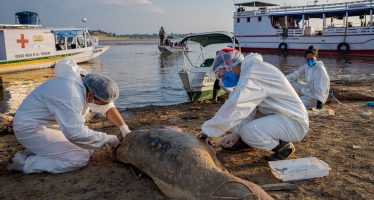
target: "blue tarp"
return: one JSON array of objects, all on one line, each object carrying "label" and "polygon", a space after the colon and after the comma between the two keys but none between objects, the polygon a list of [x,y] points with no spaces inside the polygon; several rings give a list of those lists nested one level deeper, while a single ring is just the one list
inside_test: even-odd
[{"label": "blue tarp", "polygon": [[78,35],[83,35],[83,30],[52,30],[51,32],[56,35],[60,36],[61,37],[74,37]]}]

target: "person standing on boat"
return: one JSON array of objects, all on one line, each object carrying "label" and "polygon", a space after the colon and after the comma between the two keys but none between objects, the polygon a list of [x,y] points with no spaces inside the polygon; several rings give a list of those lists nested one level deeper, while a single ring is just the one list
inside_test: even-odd
[{"label": "person standing on boat", "polygon": [[235,152],[236,151],[246,151],[255,149],[264,150],[270,150],[274,152],[271,156],[263,157],[268,160],[281,160],[290,158],[295,153],[295,148],[292,142],[301,141],[306,134],[309,128],[309,123],[308,114],[303,104],[297,94],[281,71],[271,64],[264,62],[261,55],[254,53],[250,54],[244,58],[240,52],[231,52],[217,55],[213,63],[212,68],[218,78],[222,80],[223,84],[227,87],[235,87],[235,89],[213,118],[205,122],[202,126],[202,133],[197,137],[208,140],[208,137],[220,137],[232,128],[232,133],[226,136],[216,146],[222,146],[223,150]]},{"label": "person standing on boat", "polygon": [[318,50],[311,45],[305,52],[306,63],[294,72],[286,76],[289,81],[294,88],[300,96],[301,99],[307,109],[315,108],[322,109],[324,104],[327,100],[329,94],[330,84],[330,79],[322,61],[317,61],[318,54]]},{"label": "person standing on boat", "polygon": [[[116,108],[113,103],[119,97],[119,92],[117,84],[112,80],[105,76],[91,73],[82,77],[80,73],[80,68],[72,59],[66,59],[58,62],[55,67],[55,72],[56,78],[47,81],[38,87],[28,95],[16,112],[14,119],[13,125],[16,138],[26,150],[16,153],[8,167],[9,170],[21,171],[25,173],[38,173],[42,172],[59,173],[75,170],[86,166],[94,149],[101,148],[104,144],[108,144],[115,148],[121,143],[121,141],[130,131],[128,127]],[[120,128],[121,132],[118,136],[92,130],[85,126],[85,116],[91,111],[105,115],[115,125]]]},{"label": "person standing on boat", "polygon": [[164,44],[164,40],[165,40],[166,33],[163,27],[161,27],[159,31],[160,45],[161,46],[165,45]]}]

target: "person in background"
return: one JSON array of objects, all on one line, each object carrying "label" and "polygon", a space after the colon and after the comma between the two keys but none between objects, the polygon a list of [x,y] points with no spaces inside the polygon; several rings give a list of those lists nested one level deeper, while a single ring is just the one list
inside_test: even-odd
[{"label": "person in background", "polygon": [[159,31],[160,45],[161,46],[165,45],[164,44],[164,40],[166,35],[166,33],[163,27],[161,27]]},{"label": "person in background", "polygon": [[[8,170],[20,171],[26,173],[38,173],[42,172],[59,173],[72,171],[86,166],[94,149],[101,148],[104,144],[108,144],[115,148],[120,144],[122,140],[130,131],[125,122],[113,103],[119,97],[119,92],[117,84],[109,78],[103,75],[90,73],[82,77],[80,73],[81,69],[72,59],[66,59],[58,62],[55,67],[55,73],[56,77],[47,81],[31,92],[23,102],[16,112],[14,119],[13,125],[16,138],[21,143],[25,150],[16,153],[8,166]],[[91,111],[104,115],[116,126],[122,131],[118,136],[92,130],[85,126],[85,116]]]},{"label": "person in background", "polygon": [[309,109],[313,108],[322,109],[324,104],[327,100],[329,94],[330,84],[330,79],[328,74],[322,61],[317,61],[318,54],[318,50],[311,45],[305,52],[304,56],[307,62],[294,72],[286,76],[289,81],[299,95],[306,108]]},{"label": "person in background", "polygon": [[205,122],[202,126],[202,134],[197,135],[199,138],[204,139],[208,142],[210,137],[220,137],[228,131],[232,129],[231,134],[225,136],[216,146],[222,146],[223,150],[235,152],[252,150],[254,148],[262,150],[270,150],[274,152],[272,155],[263,157],[267,160],[281,160],[290,158],[295,153],[295,148],[292,142],[301,141],[306,134],[309,128],[309,123],[308,114],[303,104],[297,94],[281,71],[271,64],[264,62],[261,55],[252,53],[245,57],[239,52],[229,52],[218,55],[215,59],[212,68],[218,78],[222,80],[225,87],[235,87],[235,89],[213,118]]},{"label": "person in background", "polygon": [[166,37],[164,44],[166,46],[170,46],[171,44],[170,40],[167,38]]}]

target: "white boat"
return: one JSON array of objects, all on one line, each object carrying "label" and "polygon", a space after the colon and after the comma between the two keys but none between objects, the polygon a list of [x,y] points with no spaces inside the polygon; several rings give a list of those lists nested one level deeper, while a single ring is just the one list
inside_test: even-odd
[{"label": "white boat", "polygon": [[[212,64],[213,64],[214,58],[204,58],[204,47],[214,44],[221,44],[228,43],[233,46],[240,48],[238,41],[234,37],[233,33],[225,32],[210,32],[206,33],[193,34],[186,37],[181,41],[186,44],[190,41],[196,42],[200,44],[201,53],[200,54],[197,61],[193,64],[186,51],[184,51],[184,56],[185,65],[179,73],[181,79],[185,89],[189,97],[190,101],[201,101],[213,98],[213,86],[217,78],[208,73]],[[222,89],[218,93],[219,96],[225,93]],[[202,60],[202,64],[198,65]]]},{"label": "white boat", "polygon": [[99,56],[108,50],[109,46],[99,46],[97,37],[90,36],[87,28],[45,28],[40,25],[14,24],[0,24],[0,73],[5,73],[42,68],[53,67],[57,61],[67,58],[72,58],[78,63],[84,62]]},{"label": "white boat", "polygon": [[281,7],[275,4],[258,1],[235,3],[237,10],[234,14],[234,34],[241,44],[243,51],[278,51],[303,52],[308,46],[313,45],[323,53],[336,54],[365,55],[372,55],[374,52],[374,25],[373,18],[374,0],[367,0],[365,1],[357,1],[351,2],[315,5]]}]

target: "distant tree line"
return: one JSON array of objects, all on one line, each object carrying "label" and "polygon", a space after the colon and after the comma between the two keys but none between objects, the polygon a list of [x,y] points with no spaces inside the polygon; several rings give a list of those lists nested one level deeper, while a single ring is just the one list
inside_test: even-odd
[{"label": "distant tree line", "polygon": [[[107,32],[100,30],[89,30],[89,32],[91,35],[100,36],[120,37],[137,38],[157,38],[159,37],[158,33],[148,34],[119,34],[108,32]],[[167,35],[169,36],[167,37],[172,38],[182,38],[188,35],[189,34],[177,34],[171,33]]]}]

